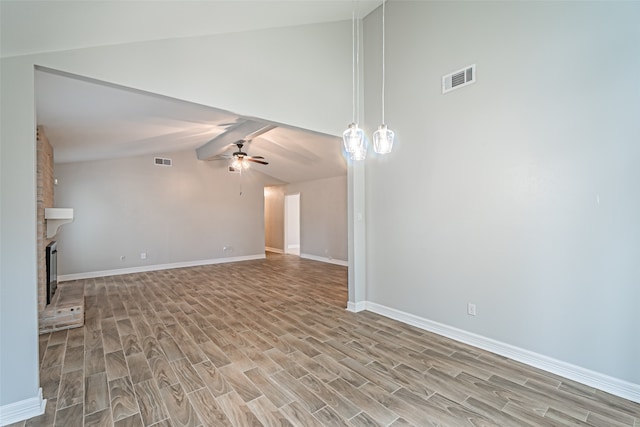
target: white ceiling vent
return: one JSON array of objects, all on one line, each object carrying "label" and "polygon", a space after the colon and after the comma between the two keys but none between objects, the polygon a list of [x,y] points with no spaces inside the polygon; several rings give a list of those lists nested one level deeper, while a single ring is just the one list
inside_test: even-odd
[{"label": "white ceiling vent", "polygon": [[155,165],[164,166],[172,166],[172,160],[167,158],[164,158],[154,157],[154,163]]},{"label": "white ceiling vent", "polygon": [[473,64],[462,69],[449,74],[442,77],[442,92],[443,94],[453,90],[466,86],[470,84],[475,83],[475,78],[476,74],[475,69],[477,65]]}]

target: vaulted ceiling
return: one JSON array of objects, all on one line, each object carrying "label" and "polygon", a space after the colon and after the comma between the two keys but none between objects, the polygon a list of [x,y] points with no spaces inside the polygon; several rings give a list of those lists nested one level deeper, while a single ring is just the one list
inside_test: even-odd
[{"label": "vaulted ceiling", "polygon": [[[72,162],[141,155],[152,155],[181,150],[196,150],[208,143],[206,161],[226,162],[222,158],[234,151],[233,140],[245,127],[275,125],[273,129],[257,137],[244,147],[250,155],[263,155],[270,165],[255,165],[256,169],[283,182],[296,182],[346,174],[346,165],[339,137],[289,126],[285,123],[270,123],[259,118],[243,116],[241,111],[232,112],[149,93],[47,69],[38,69],[36,74],[37,123],[43,126],[54,148],[56,162]],[[325,1],[304,0],[288,1],[160,1],[138,2],[109,1],[91,2],[69,1],[1,1],[1,53],[2,57],[132,42],[235,32],[351,19],[353,2],[349,0]],[[379,5],[380,1],[359,0],[357,4],[357,15],[362,18]],[[29,22],[29,37],[24,37],[24,22]]]},{"label": "vaulted ceiling", "polygon": [[176,151],[193,150],[194,157],[206,147],[206,155],[197,156],[203,161],[213,161],[224,167],[231,162],[227,159],[237,148],[234,143],[249,136],[255,130],[271,125],[276,127],[253,139],[242,148],[251,155],[260,155],[266,158],[268,165],[252,164],[252,168],[285,183],[313,180],[346,174],[346,164],[342,151],[340,138],[280,124],[247,117],[210,107],[57,72],[40,69],[36,71],[36,111],[38,124],[42,126],[54,149],[54,162],[59,163],[86,161],[144,155],[154,156]]}]

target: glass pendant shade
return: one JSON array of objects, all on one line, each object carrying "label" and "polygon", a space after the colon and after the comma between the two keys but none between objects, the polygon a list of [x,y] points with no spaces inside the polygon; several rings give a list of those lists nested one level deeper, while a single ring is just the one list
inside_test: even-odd
[{"label": "glass pendant shade", "polygon": [[357,124],[351,123],[348,128],[343,134],[343,139],[345,151],[351,154],[353,159],[353,153],[363,150],[365,148],[365,139],[363,130],[359,128]]},{"label": "glass pendant shade", "polygon": [[366,157],[366,145],[359,148],[352,153],[350,153],[350,156],[351,160],[357,161],[364,160]]},{"label": "glass pendant shade", "polygon": [[373,139],[374,151],[379,154],[387,154],[391,152],[393,147],[395,136],[394,132],[390,129],[388,129],[386,125],[382,124],[374,134]]},{"label": "glass pendant shade", "polygon": [[245,161],[244,160],[239,158],[235,158],[235,160],[233,161],[231,166],[235,169],[237,170],[248,169],[249,167],[249,162]]}]

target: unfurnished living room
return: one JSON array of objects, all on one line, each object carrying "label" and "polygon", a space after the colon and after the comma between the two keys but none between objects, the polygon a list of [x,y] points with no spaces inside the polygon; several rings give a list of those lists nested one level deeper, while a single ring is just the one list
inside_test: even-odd
[{"label": "unfurnished living room", "polygon": [[0,1],[0,227],[0,426],[617,426],[640,427],[640,49],[640,1],[413,1],[405,0]]}]

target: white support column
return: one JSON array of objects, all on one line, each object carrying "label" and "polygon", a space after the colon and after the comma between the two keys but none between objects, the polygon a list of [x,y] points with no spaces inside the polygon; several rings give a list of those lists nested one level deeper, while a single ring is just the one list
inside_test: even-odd
[{"label": "white support column", "polygon": [[347,310],[357,312],[365,310],[366,292],[366,229],[365,206],[365,161],[359,161],[357,162],[350,162],[348,169],[348,229],[349,237],[348,241],[349,247],[349,290]]}]

